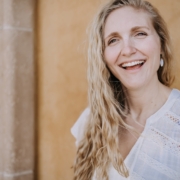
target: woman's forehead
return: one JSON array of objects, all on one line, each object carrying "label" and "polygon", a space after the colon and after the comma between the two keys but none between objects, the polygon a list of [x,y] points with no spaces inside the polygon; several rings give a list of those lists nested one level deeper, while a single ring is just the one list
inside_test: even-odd
[{"label": "woman's forehead", "polygon": [[104,30],[104,34],[105,38],[109,33],[112,33],[112,31],[123,30],[131,29],[132,27],[139,26],[146,26],[150,28],[153,28],[152,24],[151,17],[148,13],[143,10],[139,9],[136,9],[132,7],[121,7],[123,8],[119,8],[110,13],[106,20]]}]

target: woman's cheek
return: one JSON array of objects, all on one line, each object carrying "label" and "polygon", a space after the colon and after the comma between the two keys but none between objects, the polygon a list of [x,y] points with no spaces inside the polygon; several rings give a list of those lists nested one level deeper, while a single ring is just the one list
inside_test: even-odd
[{"label": "woman's cheek", "polygon": [[105,51],[105,59],[107,63],[115,63],[118,57],[119,53],[119,49],[115,46],[113,47],[107,47],[107,49]]}]

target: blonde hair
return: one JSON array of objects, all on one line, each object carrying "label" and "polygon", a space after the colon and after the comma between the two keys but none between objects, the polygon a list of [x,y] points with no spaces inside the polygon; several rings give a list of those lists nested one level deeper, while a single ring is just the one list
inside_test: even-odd
[{"label": "blonde hair", "polygon": [[88,123],[85,130],[85,135],[78,148],[74,169],[74,180],[90,180],[95,172],[97,179],[106,180],[108,179],[108,170],[110,162],[116,170],[123,176],[128,177],[128,171],[125,165],[121,154],[118,147],[119,139],[118,135],[119,131],[119,126],[130,130],[134,129],[128,125],[122,120],[129,112],[128,103],[126,97],[125,89],[121,83],[108,69],[103,58],[104,48],[103,33],[106,20],[110,13],[115,10],[122,7],[129,6],[137,9],[141,9],[150,14],[154,28],[159,36],[161,42],[162,56],[165,62],[163,67],[159,68],[158,73],[159,81],[166,86],[170,86],[174,77],[171,74],[171,67],[172,55],[170,39],[166,25],[159,13],[157,9],[152,6],[149,2],[141,0],[112,0],[102,8],[95,18],[91,26],[89,39],[88,60],[88,65],[89,101],[90,113],[88,119]]}]

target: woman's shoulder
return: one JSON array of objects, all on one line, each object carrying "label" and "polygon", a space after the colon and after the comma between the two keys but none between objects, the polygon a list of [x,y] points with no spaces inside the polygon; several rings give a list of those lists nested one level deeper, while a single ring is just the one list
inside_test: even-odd
[{"label": "woman's shoulder", "polygon": [[172,93],[175,98],[180,99],[180,90],[176,89],[172,89]]},{"label": "woman's shoulder", "polygon": [[180,119],[180,91],[177,89],[173,89],[172,96],[173,101],[174,99],[173,104],[170,110],[172,112],[178,116],[179,116]]},{"label": "woman's shoulder", "polygon": [[88,108],[86,108],[81,114],[77,120],[76,122],[71,129],[72,136],[73,135],[76,139],[76,147],[78,144],[82,139],[84,135],[85,126],[86,126],[89,114],[90,114],[90,109]]}]

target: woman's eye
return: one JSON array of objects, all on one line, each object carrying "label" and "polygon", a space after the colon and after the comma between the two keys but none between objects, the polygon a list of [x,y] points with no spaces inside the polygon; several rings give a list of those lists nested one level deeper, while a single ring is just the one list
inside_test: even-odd
[{"label": "woman's eye", "polygon": [[147,33],[144,32],[140,32],[135,35],[137,36],[147,36]]},{"label": "woman's eye", "polygon": [[118,39],[111,39],[108,43],[108,45],[110,45],[118,41]]}]

